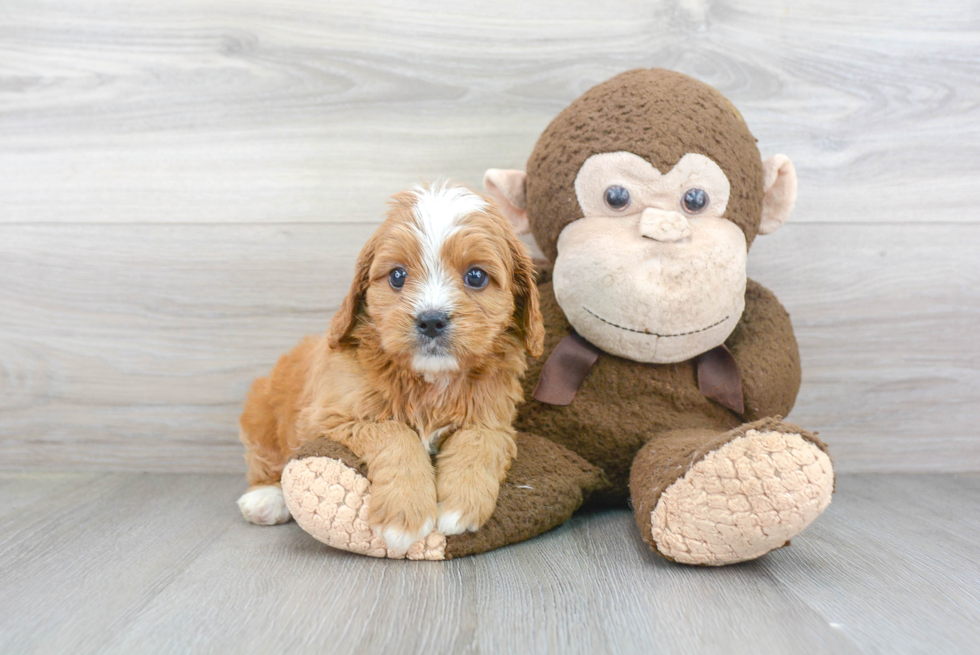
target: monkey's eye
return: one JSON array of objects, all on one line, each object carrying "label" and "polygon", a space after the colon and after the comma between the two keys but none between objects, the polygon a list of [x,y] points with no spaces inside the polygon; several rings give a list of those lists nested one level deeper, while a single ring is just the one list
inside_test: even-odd
[{"label": "monkey's eye", "polygon": [[390,271],[388,278],[390,284],[392,288],[399,290],[403,287],[407,278],[407,272],[404,268],[396,267]]},{"label": "monkey's eye", "polygon": [[477,267],[472,267],[464,274],[464,281],[467,286],[476,289],[481,289],[486,286],[489,280],[488,274],[483,270]]},{"label": "monkey's eye", "polygon": [[607,205],[611,208],[617,210],[622,210],[630,204],[630,195],[627,189],[618,185],[608,187],[605,191],[604,198]]},{"label": "monkey's eye", "polygon": [[707,194],[703,189],[697,188],[693,188],[686,191],[682,200],[682,207],[687,213],[694,214],[701,212],[709,203],[709,198]]}]

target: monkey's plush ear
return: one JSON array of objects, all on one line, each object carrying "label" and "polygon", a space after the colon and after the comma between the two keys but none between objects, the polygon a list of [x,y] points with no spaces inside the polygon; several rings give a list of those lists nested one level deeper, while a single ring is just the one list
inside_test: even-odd
[{"label": "monkey's plush ear", "polygon": [[484,177],[484,188],[487,194],[495,200],[504,216],[510,220],[518,234],[522,235],[531,232],[526,209],[526,173],[520,170],[488,169]]},{"label": "monkey's plush ear", "polygon": [[328,345],[334,349],[348,342],[348,338],[356,325],[360,309],[364,300],[364,296],[370,283],[370,269],[372,264],[377,243],[376,237],[372,236],[361,250],[355,265],[355,274],[349,291],[338,310],[332,318],[327,333]]},{"label": "monkey's plush ear", "polygon": [[786,155],[777,154],[763,162],[764,184],[764,193],[761,223],[759,229],[759,234],[771,234],[784,224],[792,211],[797,195],[797,178],[794,165]]}]

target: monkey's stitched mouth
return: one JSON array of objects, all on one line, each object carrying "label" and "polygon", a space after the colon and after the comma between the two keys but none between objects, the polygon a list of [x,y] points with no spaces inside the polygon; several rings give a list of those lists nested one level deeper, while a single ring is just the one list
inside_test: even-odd
[{"label": "monkey's stitched mouth", "polygon": [[681,333],[669,334],[662,334],[651,332],[647,330],[640,330],[619,325],[608,320],[600,316],[585,306],[581,307],[591,315],[603,322],[616,328],[644,335],[660,337],[678,337],[691,335],[706,331],[723,323],[729,319],[731,315],[727,315],[722,319],[713,324],[699,329]]}]

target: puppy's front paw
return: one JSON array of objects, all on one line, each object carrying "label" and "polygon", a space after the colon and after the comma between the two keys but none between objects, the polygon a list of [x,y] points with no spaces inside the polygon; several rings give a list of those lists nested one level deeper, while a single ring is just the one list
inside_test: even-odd
[{"label": "puppy's front paw", "polygon": [[487,477],[483,479],[474,479],[451,482],[439,481],[438,532],[447,536],[476,531],[489,519],[495,509],[499,488],[497,481]]},{"label": "puppy's front paw", "polygon": [[262,525],[274,525],[284,523],[290,520],[290,513],[286,505],[282,488],[277,485],[255,487],[241,496],[237,503],[245,519],[255,524]]},{"label": "puppy's front paw", "polygon": [[433,530],[435,526],[435,518],[433,517],[426,520],[422,527],[413,532],[410,526],[390,524],[380,529],[381,535],[389,549],[397,553],[402,553],[407,552],[412,545],[428,536]]},{"label": "puppy's front paw", "polygon": [[419,480],[412,484],[380,483],[376,482],[372,484],[370,513],[369,521],[372,528],[381,535],[387,545],[392,551],[405,552],[416,542],[428,536],[435,527],[437,511],[435,487],[431,482]]},{"label": "puppy's front paw", "polygon": [[446,536],[462,534],[467,531],[474,531],[479,527],[472,524],[465,523],[461,511],[457,510],[449,510],[440,506],[437,526],[438,532]]}]

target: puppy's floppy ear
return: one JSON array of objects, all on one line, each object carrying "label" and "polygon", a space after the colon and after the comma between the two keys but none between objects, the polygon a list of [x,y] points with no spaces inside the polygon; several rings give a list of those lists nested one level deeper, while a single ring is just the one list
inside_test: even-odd
[{"label": "puppy's floppy ear", "polygon": [[514,268],[513,281],[515,308],[514,321],[524,341],[527,352],[534,357],[538,357],[543,353],[545,332],[536,278],[535,266],[527,246],[517,238],[516,234],[509,232],[508,239]]},{"label": "puppy's floppy ear", "polygon": [[364,300],[364,296],[370,283],[370,270],[377,245],[377,238],[373,235],[362,249],[357,259],[353,280],[348,294],[331,320],[327,334],[329,347],[335,349],[348,340],[349,335],[356,325],[361,306]]}]

